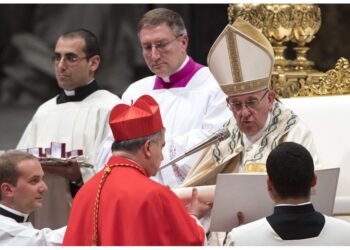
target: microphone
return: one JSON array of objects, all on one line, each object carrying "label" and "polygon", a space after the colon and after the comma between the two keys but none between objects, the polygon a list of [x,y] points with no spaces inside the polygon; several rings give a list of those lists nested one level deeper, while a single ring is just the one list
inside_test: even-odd
[{"label": "microphone", "polygon": [[175,158],[159,168],[159,170],[161,170],[177,162],[182,159],[199,151],[207,147],[208,146],[226,139],[230,136],[230,131],[226,128],[222,128],[214,133],[206,139],[188,150],[181,155]]}]

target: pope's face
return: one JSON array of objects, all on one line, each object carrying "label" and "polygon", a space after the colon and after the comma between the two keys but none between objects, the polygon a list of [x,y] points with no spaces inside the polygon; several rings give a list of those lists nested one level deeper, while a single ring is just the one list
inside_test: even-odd
[{"label": "pope's face", "polygon": [[183,62],[187,54],[188,36],[184,34],[175,36],[169,26],[165,23],[163,23],[157,26],[146,26],[140,31],[139,36],[140,41],[144,58],[147,65],[152,72],[157,75],[161,77],[165,77],[174,74]]},{"label": "pope's face", "polygon": [[260,131],[262,130],[266,122],[269,113],[272,109],[273,104],[275,97],[275,93],[272,91],[263,90],[258,92],[237,96],[231,96],[227,98],[227,102],[230,104],[234,117],[241,132],[245,134],[249,137],[256,135]]}]

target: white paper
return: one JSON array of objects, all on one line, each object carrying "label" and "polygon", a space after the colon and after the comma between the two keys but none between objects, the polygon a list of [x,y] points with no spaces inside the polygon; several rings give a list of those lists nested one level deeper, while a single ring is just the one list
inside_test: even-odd
[{"label": "white paper", "polygon": [[[266,178],[266,173],[234,173],[230,174],[218,174],[213,207],[211,214],[211,222],[210,231],[227,232],[232,230],[232,228],[238,226],[237,212],[242,211],[244,214],[245,223],[247,223],[271,215],[273,211],[274,204],[267,191]],[[317,180],[316,186],[311,191],[311,200],[316,210],[327,215],[332,215],[340,168],[326,169],[316,170]]]},{"label": "white paper", "polygon": [[38,157],[38,158],[42,156],[42,148],[36,147],[32,148],[28,148],[28,153],[32,154],[33,156]]},{"label": "white paper", "polygon": [[60,158],[65,157],[65,143],[51,142],[51,155],[52,157],[60,159]]},{"label": "white paper", "polygon": [[190,202],[192,197],[192,192],[193,188],[196,188],[198,192],[198,196],[200,201],[205,202],[213,202],[215,190],[216,185],[210,185],[206,186],[187,187],[183,188],[172,188],[172,191],[186,204]]}]

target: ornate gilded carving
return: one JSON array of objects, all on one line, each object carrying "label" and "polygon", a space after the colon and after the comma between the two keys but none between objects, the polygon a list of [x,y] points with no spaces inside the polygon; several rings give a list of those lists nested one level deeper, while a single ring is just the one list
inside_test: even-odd
[{"label": "ornate gilded carving", "polygon": [[280,70],[286,69],[290,63],[284,56],[284,52],[286,48],[283,44],[286,42],[290,41],[293,27],[294,27],[294,21],[292,18],[292,5],[288,4],[271,4],[267,5],[263,5],[261,9],[263,12],[263,17],[264,23],[263,34],[269,39],[273,46],[275,55],[275,69]]},{"label": "ornate gilded carving", "polygon": [[273,4],[269,5],[263,5],[262,9],[263,13],[264,21],[264,25],[263,34],[274,44],[281,45],[285,42],[289,41],[291,37],[291,32],[294,25],[294,22],[292,18],[292,6],[287,4]]},{"label": "ornate gilded carving", "polygon": [[317,5],[311,4],[294,4],[293,7],[293,19],[295,24],[292,31],[292,42],[296,42],[298,46],[293,49],[296,51],[296,59],[292,62],[292,66],[297,70],[309,69],[315,64],[311,61],[307,60],[306,53],[310,49],[304,45],[307,43],[309,43],[313,40],[314,36],[318,31],[320,27],[321,23],[321,14],[320,9]]},{"label": "ornate gilded carving", "polygon": [[350,72],[349,61],[345,58],[341,57],[337,62],[334,69],[329,70],[325,73],[321,72],[309,72],[305,71],[284,73],[280,74],[275,71],[271,78],[273,88],[280,97],[310,96],[337,95],[350,94]]},{"label": "ornate gilded carving", "polygon": [[313,40],[314,36],[318,31],[321,25],[321,14],[320,9],[317,5],[311,4],[294,4],[293,7],[293,15],[292,17],[294,21],[294,25],[292,35],[293,33],[292,41],[297,43],[299,46],[303,46],[307,43],[309,43]]},{"label": "ornate gilded carving", "polygon": [[327,71],[320,81],[313,83],[302,85],[298,95],[303,96],[307,96],[330,95],[341,95],[350,93],[350,74],[349,61],[342,57],[337,62],[335,68]]},{"label": "ornate gilded carving", "polygon": [[261,31],[262,31],[264,25],[263,20],[261,8],[261,4],[230,4],[228,8],[228,16],[229,24],[232,24],[235,20],[236,17],[240,17],[244,20],[249,22]]},{"label": "ornate gilded carving", "polygon": [[[311,42],[321,26],[321,14],[320,9],[317,5],[311,4],[230,4],[228,10],[229,22],[233,23],[236,18],[240,17],[254,25],[261,30],[273,45],[275,54],[275,63],[272,75],[271,82],[272,87],[280,97],[309,96],[350,94],[350,76],[349,61],[343,57],[339,59],[334,69],[330,70],[325,73],[312,68],[314,63],[306,58],[306,53],[310,49],[304,45]],[[293,48],[296,53],[296,57],[292,60],[286,59],[284,55],[285,48],[284,43],[290,41],[297,45]]]}]

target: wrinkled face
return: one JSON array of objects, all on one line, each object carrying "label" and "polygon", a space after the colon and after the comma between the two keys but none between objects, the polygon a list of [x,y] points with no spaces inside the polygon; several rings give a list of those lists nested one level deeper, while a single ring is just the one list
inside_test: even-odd
[{"label": "wrinkled face", "polygon": [[44,173],[40,164],[38,160],[22,160],[17,166],[20,175],[19,176],[16,186],[12,186],[12,189],[14,209],[24,213],[30,213],[34,211],[38,208],[42,206],[43,200],[43,195],[46,190],[47,192],[47,187],[43,179]]},{"label": "wrinkled face", "polygon": [[175,36],[169,26],[164,23],[157,26],[146,26],[140,31],[139,36],[142,49],[143,56],[147,65],[152,72],[157,75],[163,77],[169,76],[176,72],[183,62],[185,58],[187,53],[186,51],[188,43],[188,35],[183,35]]},{"label": "wrinkled face", "polygon": [[64,38],[60,37],[57,42],[56,45],[53,58],[55,70],[56,78],[59,86],[63,89],[68,90],[72,90],[76,88],[87,84],[92,79],[94,75],[94,71],[98,68],[100,60],[99,56],[95,55],[89,59],[86,58],[86,54],[83,50],[85,47],[85,43],[84,39],[79,37],[69,38]]},{"label": "wrinkled face", "polygon": [[268,117],[269,112],[272,110],[273,102],[275,98],[275,94],[273,91],[264,90],[254,93],[237,96],[231,96],[227,98],[228,105],[233,113],[240,131],[247,135],[249,137],[256,135],[264,126]]},{"label": "wrinkled face", "polygon": [[153,176],[156,175],[157,172],[163,159],[164,159],[163,156],[162,150],[165,145],[165,134],[163,130],[161,138],[158,142],[151,142],[150,148],[151,154],[151,165],[148,169],[148,174],[149,176]]}]

